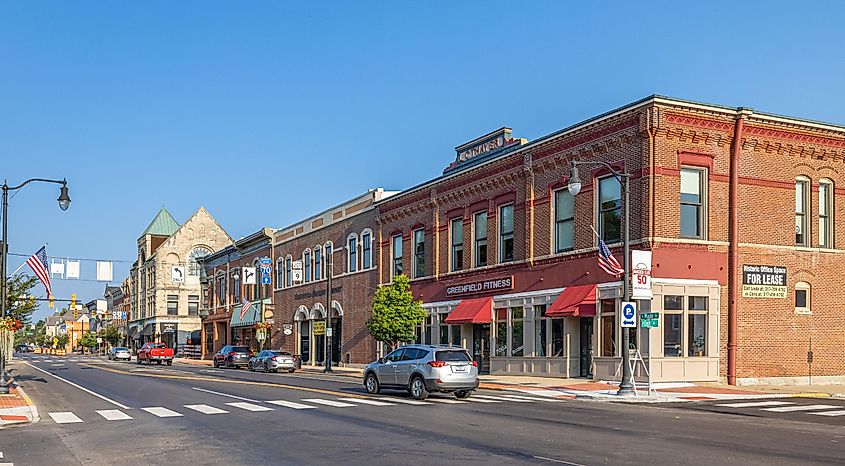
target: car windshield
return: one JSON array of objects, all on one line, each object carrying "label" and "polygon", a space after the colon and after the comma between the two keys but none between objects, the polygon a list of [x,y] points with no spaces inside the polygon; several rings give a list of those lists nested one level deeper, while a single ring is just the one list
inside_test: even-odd
[{"label": "car windshield", "polygon": [[457,350],[453,351],[436,351],[436,361],[457,362],[468,362],[471,360],[466,352]]},{"label": "car windshield", "polygon": [[231,350],[232,352],[243,353],[248,353],[250,352],[249,348],[245,347],[232,347]]},{"label": "car windshield", "polygon": [[162,343],[158,343],[160,344],[156,344],[150,345],[150,348],[166,348],[166,345]]},{"label": "car windshield", "polygon": [[270,351],[268,352],[275,356],[290,356],[292,355],[288,352],[282,351]]},{"label": "car windshield", "polygon": [[128,348],[122,347],[116,347],[115,346],[114,351],[128,351]]}]

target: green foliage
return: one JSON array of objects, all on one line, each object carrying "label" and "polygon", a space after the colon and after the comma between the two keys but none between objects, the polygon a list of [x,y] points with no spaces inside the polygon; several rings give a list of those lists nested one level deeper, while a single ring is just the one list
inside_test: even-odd
[{"label": "green foliage", "polygon": [[84,347],[91,348],[97,345],[97,337],[95,333],[89,331],[84,334],[78,341],[79,345]]},{"label": "green foliage", "polygon": [[110,325],[100,330],[98,334],[102,339],[108,342],[111,346],[115,346],[124,339],[116,326]]},{"label": "green foliage", "polygon": [[32,288],[36,286],[37,280],[34,276],[31,278],[25,275],[17,275],[7,279],[7,294],[6,305],[7,315],[20,321],[25,324],[29,324],[32,313],[37,309],[37,302],[32,302],[26,298],[30,295]]},{"label": "green foliage", "polygon": [[422,309],[422,301],[414,301],[411,291],[408,277],[403,274],[394,277],[392,284],[379,287],[374,296],[372,317],[366,323],[369,332],[377,341],[381,341],[394,348],[401,342],[408,342],[416,339],[416,327],[422,323],[426,316],[426,312]]},{"label": "green foliage", "polygon": [[35,336],[35,343],[38,345],[49,345],[53,342],[48,342],[46,334],[46,323],[44,320],[40,320],[40,321],[36,323]]},{"label": "green foliage", "polygon": [[[69,335],[65,333],[61,334],[59,334],[54,337],[58,340],[57,344],[57,348],[64,348],[68,345],[69,341]],[[50,343],[52,346],[52,341]]]}]

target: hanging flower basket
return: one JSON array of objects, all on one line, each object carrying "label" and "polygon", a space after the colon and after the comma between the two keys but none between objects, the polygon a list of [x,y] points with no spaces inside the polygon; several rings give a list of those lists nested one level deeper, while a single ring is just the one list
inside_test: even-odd
[{"label": "hanging flower basket", "polygon": [[10,317],[5,317],[7,318],[0,319],[0,331],[5,331],[14,333],[21,329],[23,325],[19,320],[14,319]]},{"label": "hanging flower basket", "polygon": [[255,325],[254,329],[259,330],[268,330],[272,328],[272,324],[265,322],[260,322],[256,324]]}]

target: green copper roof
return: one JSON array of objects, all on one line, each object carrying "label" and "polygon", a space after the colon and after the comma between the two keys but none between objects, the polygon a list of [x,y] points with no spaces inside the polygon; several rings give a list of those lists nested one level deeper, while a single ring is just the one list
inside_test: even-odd
[{"label": "green copper roof", "polygon": [[169,236],[176,232],[180,226],[171,215],[163,206],[156,216],[142,234],[141,237],[148,234],[153,235],[160,235]]}]

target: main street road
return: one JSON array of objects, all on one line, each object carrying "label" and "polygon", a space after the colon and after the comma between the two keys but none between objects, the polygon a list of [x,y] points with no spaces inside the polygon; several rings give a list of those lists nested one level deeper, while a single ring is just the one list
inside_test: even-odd
[{"label": "main street road", "polygon": [[741,416],[704,409],[553,399],[531,396],[510,399],[508,392],[479,392],[463,403],[444,395],[434,395],[424,403],[414,402],[404,393],[384,393],[380,396],[365,395],[359,381],[345,377],[310,374],[265,374],[182,365],[163,367],[111,362],[89,357],[44,358],[31,354],[18,359],[14,366],[17,379],[37,405],[41,420],[33,425],[0,430],[0,447],[5,461],[17,465],[78,464],[358,464],[377,465],[420,464],[722,464],[729,463],[779,465],[842,463],[845,432],[841,423],[808,423],[791,419]]}]

